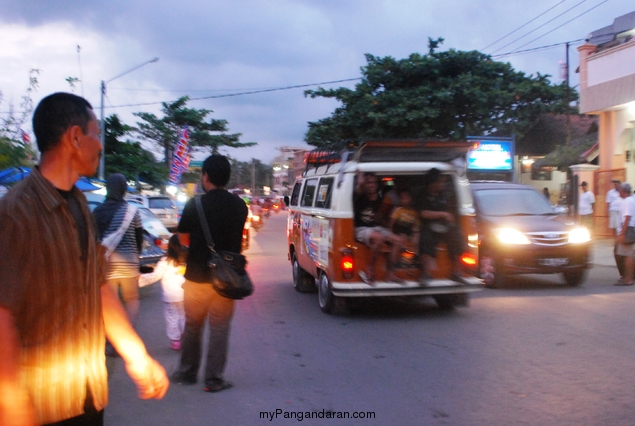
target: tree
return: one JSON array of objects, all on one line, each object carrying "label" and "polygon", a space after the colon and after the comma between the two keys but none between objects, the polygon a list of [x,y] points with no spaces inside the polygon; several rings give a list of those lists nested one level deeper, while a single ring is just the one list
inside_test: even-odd
[{"label": "tree", "polygon": [[273,168],[269,165],[263,163],[259,160],[253,159],[249,162],[241,162],[231,158],[231,161],[232,172],[227,187],[230,188],[243,188],[252,189],[252,179],[255,187],[255,195],[263,195],[263,186],[270,186],[273,179]]},{"label": "tree", "polygon": [[184,126],[189,126],[190,146],[194,149],[198,147],[208,150],[212,153],[217,153],[222,146],[237,148],[252,146],[256,143],[243,143],[239,142],[240,133],[234,134],[227,134],[227,120],[213,119],[207,122],[203,120],[213,111],[204,109],[194,109],[185,107],[190,97],[185,96],[172,103],[162,103],[162,110],[164,117],[160,118],[150,113],[133,113],[143,121],[137,123],[138,127],[136,131],[142,138],[154,144],[163,151],[165,164],[169,166],[171,162],[173,152],[178,141],[179,134]]},{"label": "tree", "polygon": [[134,131],[133,127],[123,124],[116,114],[105,119],[105,124],[106,132],[105,136],[106,174],[108,176],[115,173],[121,173],[129,180],[138,180],[143,181],[157,187],[163,186],[167,179],[168,175],[168,171],[164,164],[158,161],[151,152],[144,149],[139,142],[129,140],[121,143],[120,139]]},{"label": "tree", "polygon": [[0,136],[0,170],[3,170],[12,167],[24,166],[29,167],[33,165],[33,159],[35,155],[34,151],[29,146],[25,144],[18,143],[4,136]]},{"label": "tree", "polygon": [[37,91],[39,84],[37,77],[41,71],[37,69],[32,69],[29,73],[29,84],[24,94],[21,98],[20,106],[17,109],[12,102],[4,102],[3,94],[0,90],[0,107],[7,109],[6,116],[0,119],[0,170],[12,167],[25,166],[29,167],[33,165],[36,153],[32,146],[22,140],[22,127],[32,113],[34,106],[32,95]]},{"label": "tree", "polygon": [[[381,58],[366,54],[367,65],[361,68],[363,79],[353,90],[347,88],[307,90],[304,96],[333,98],[343,103],[330,116],[316,122],[310,122],[304,141],[317,147],[334,147],[345,141],[357,141],[370,138],[432,138],[460,140],[470,136],[480,136],[494,133],[522,135],[538,115],[545,112],[558,112],[575,111],[566,102],[567,84],[551,85],[548,75],[527,76],[521,72],[514,71],[510,64],[495,61],[488,55],[475,51],[458,51],[453,49],[443,52],[435,51],[443,39],[429,40],[429,53],[425,55],[413,53],[407,59],[397,60],[391,57]],[[571,92],[570,101],[576,101],[577,93]]]}]

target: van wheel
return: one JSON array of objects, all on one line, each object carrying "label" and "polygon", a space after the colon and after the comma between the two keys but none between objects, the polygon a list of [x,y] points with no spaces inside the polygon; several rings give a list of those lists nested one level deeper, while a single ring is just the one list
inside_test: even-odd
[{"label": "van wheel", "polygon": [[328,313],[342,315],[350,315],[351,311],[350,301],[349,298],[334,296],[330,288],[330,283],[327,274],[321,272],[318,283],[318,296],[320,307],[324,313]]},{"label": "van wheel", "polygon": [[295,290],[302,293],[313,292],[316,290],[315,281],[314,277],[304,270],[299,264],[295,252],[292,258],[292,269],[294,285]]},{"label": "van wheel", "polygon": [[335,304],[335,300],[336,296],[334,296],[330,288],[330,283],[327,274],[323,273],[320,276],[318,284],[318,298],[320,307],[324,313],[332,313]]},{"label": "van wheel", "polygon": [[586,278],[586,274],[584,269],[574,269],[572,270],[568,270],[562,273],[565,281],[567,285],[573,287],[581,285]]}]

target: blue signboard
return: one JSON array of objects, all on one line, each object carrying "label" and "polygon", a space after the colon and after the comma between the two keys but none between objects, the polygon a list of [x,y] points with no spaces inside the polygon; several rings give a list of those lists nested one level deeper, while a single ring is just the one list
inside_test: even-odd
[{"label": "blue signboard", "polygon": [[471,150],[468,155],[468,170],[473,171],[513,171],[513,142],[509,140],[484,140],[473,140],[479,144],[475,149]]}]

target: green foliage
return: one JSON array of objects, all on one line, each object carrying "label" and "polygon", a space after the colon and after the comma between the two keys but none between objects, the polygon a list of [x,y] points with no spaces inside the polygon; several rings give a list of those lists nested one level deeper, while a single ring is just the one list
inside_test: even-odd
[{"label": "green foliage", "polygon": [[188,126],[191,146],[205,149],[212,153],[217,153],[222,146],[238,148],[252,146],[256,143],[242,143],[238,141],[241,134],[227,134],[227,121],[214,119],[205,122],[206,117],[213,111],[204,109],[194,109],[185,107],[189,97],[185,96],[172,103],[163,103],[162,111],[164,115],[161,119],[152,113],[133,113],[142,120],[137,123],[138,127],[136,131],[141,137],[163,150],[166,165],[171,164],[171,155],[178,141],[179,134],[184,126]]},{"label": "green foliage", "polygon": [[241,162],[231,158],[232,173],[227,188],[240,188],[255,189],[255,195],[263,195],[263,186],[271,186],[273,181],[273,168],[269,165],[263,163],[259,160],[253,159],[249,162]]},{"label": "green foliage", "polygon": [[[347,88],[307,90],[305,96],[337,99],[343,105],[335,109],[331,116],[310,124],[304,141],[318,147],[334,147],[345,141],[355,141],[372,138],[386,139],[403,138],[445,139],[460,140],[470,136],[479,136],[493,133],[522,136],[539,114],[547,112],[562,113],[572,109],[566,105],[566,84],[551,85],[548,75],[527,76],[521,72],[514,71],[510,64],[495,61],[488,55],[475,51],[458,51],[453,49],[443,52],[435,52],[443,38],[435,40],[429,39],[429,53],[425,55],[414,53],[405,59],[397,60],[391,57],[381,58],[366,54],[367,65],[362,68],[362,80],[353,90]],[[570,101],[577,100],[577,93],[571,92]]]},{"label": "green foliage", "polygon": [[168,177],[168,171],[166,167],[163,163],[157,161],[152,153],[144,149],[139,142],[131,141],[121,142],[120,139],[134,131],[133,127],[123,124],[117,115],[113,115],[105,119],[106,134],[105,134],[106,176],[116,173],[121,173],[129,180],[139,180],[151,184],[152,186],[159,187],[163,186]]},{"label": "green foliage", "polygon": [[18,142],[17,138],[19,137],[21,128],[29,118],[34,108],[32,96],[37,91],[39,84],[37,77],[40,73],[40,69],[31,69],[29,73],[29,83],[24,95],[21,98],[21,103],[17,109],[12,102],[6,104],[6,108],[2,93],[0,90],[0,107],[8,110],[6,117],[0,118],[0,136]]},{"label": "green foliage", "polygon": [[35,158],[35,154],[31,148],[21,143],[18,143],[6,137],[0,136],[0,171],[12,167],[18,167],[20,166],[33,167],[33,158]]}]

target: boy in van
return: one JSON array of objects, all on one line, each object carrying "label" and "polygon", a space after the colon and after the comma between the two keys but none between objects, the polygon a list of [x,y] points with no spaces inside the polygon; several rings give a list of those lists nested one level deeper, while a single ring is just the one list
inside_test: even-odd
[{"label": "boy in van", "polygon": [[[408,243],[416,244],[418,241],[419,228],[420,222],[416,209],[412,206],[413,198],[408,188],[398,188],[397,191],[399,199],[399,203],[400,207],[396,207],[391,214],[390,229],[393,233],[401,238],[401,245],[404,246]],[[397,261],[397,259],[393,259],[393,263]]]},{"label": "boy in van", "polygon": [[431,277],[430,272],[436,268],[435,260],[438,243],[442,241],[446,243],[452,266],[452,272],[451,279],[464,284],[460,266],[460,257],[464,248],[463,236],[457,222],[457,218],[450,211],[446,195],[447,176],[442,174],[438,169],[433,168],[425,175],[425,194],[419,201],[420,216],[422,220],[419,243],[419,250],[422,258],[423,272],[421,282],[424,286]]},{"label": "boy in van", "polygon": [[[354,214],[355,236],[357,240],[370,247],[371,251],[371,259],[365,271],[360,271],[360,276],[365,283],[372,284],[375,280],[375,274],[374,267],[380,252],[383,243],[388,242],[392,244],[391,259],[396,259],[401,250],[401,238],[391,232],[386,228],[382,226],[381,208],[382,204],[382,199],[378,191],[379,187],[378,178],[374,173],[367,172],[362,174],[358,173],[358,184],[355,191],[353,201]],[[393,270],[394,264],[391,260],[388,267],[387,281],[401,282],[402,280],[395,275]]]}]

